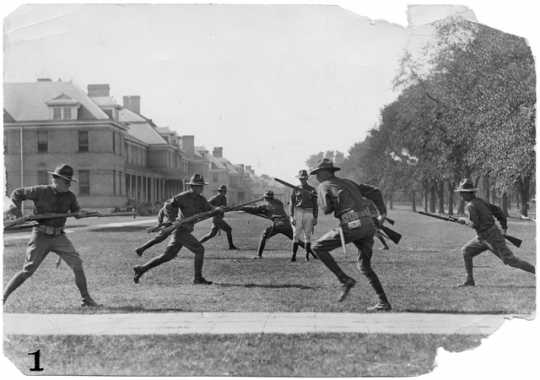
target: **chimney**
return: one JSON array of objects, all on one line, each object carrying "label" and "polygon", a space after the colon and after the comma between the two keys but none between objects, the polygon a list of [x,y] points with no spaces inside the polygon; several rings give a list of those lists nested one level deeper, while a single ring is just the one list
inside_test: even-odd
[{"label": "chimney", "polygon": [[132,96],[124,96],[123,99],[123,106],[133,112],[140,114],[140,96],[136,95]]},{"label": "chimney", "polygon": [[212,155],[217,158],[223,158],[223,147],[214,147]]},{"label": "chimney", "polygon": [[49,78],[37,78],[37,82],[50,82],[53,81]]},{"label": "chimney", "polygon": [[194,135],[184,135],[182,136],[181,137],[181,147],[184,152],[189,155],[194,155],[195,151],[194,140]]},{"label": "chimney", "polygon": [[110,96],[110,88],[109,84],[88,84],[87,88],[88,96],[91,97],[106,97]]},{"label": "chimney", "polygon": [[242,176],[245,172],[245,165],[243,164],[238,164],[238,168],[240,172],[241,175],[242,173]]}]

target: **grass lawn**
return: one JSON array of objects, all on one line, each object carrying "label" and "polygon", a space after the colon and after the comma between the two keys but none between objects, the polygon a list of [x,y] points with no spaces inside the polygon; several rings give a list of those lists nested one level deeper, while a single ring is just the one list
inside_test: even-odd
[{"label": "grass lawn", "polygon": [[[91,231],[78,227],[133,219],[123,218],[69,220],[73,232],[68,235],[82,256],[91,292],[95,299],[106,306],[97,312],[192,311],[278,311],[285,312],[308,311],[328,312],[333,311],[362,312],[377,300],[374,293],[355,266],[356,252],[352,243],[348,247],[348,256],[338,249],[332,253],[344,270],[359,281],[345,303],[335,303],[340,288],[337,279],[317,260],[305,261],[302,250],[296,263],[290,263],[290,242],[285,236],[277,236],[268,241],[263,260],[253,259],[261,231],[268,222],[263,219],[241,213],[232,213],[226,217],[232,226],[235,242],[241,251],[227,251],[224,233],[207,242],[204,272],[205,277],[216,282],[211,286],[193,286],[193,256],[183,248],[177,258],[147,273],[136,286],[132,280],[132,267],[162,252],[166,243],[153,247],[141,259],[134,254],[133,249],[151,236],[145,232],[145,226],[109,227]],[[504,265],[492,253],[486,252],[475,259],[476,288],[455,288],[465,277],[460,247],[475,235],[472,230],[462,226],[435,220],[403,210],[393,210],[389,215],[396,220],[395,229],[403,234],[403,241],[397,246],[391,244],[390,251],[383,251],[376,240],[373,264],[384,286],[395,311],[519,313],[531,313],[535,308],[535,276]],[[33,277],[13,293],[4,307],[5,312],[76,313],[89,312],[79,309],[79,296],[74,284],[71,272],[64,263],[59,269],[55,268],[56,255],[52,254],[47,257]],[[511,219],[509,232],[525,240],[521,248],[513,250],[518,256],[535,263],[535,223]],[[4,252],[4,286],[12,275],[22,267],[27,240],[7,240]],[[331,217],[323,217],[316,229],[316,237],[321,235],[336,224]],[[201,237],[210,229],[210,220],[197,225],[194,235]]]},{"label": "grass lawn", "polygon": [[73,374],[82,375],[171,376],[305,376],[309,377],[322,376],[342,377],[375,376],[416,376],[430,371],[433,367],[436,349],[441,346],[450,351],[462,351],[480,345],[481,336],[326,334],[278,335],[255,334],[247,335],[195,336],[191,335],[153,336],[124,336],[108,337],[104,336],[22,337],[12,337],[4,344],[7,355],[24,374],[38,374],[29,370],[33,365],[33,357],[27,354],[39,349],[41,354],[41,365],[44,369],[39,375],[52,375]]}]

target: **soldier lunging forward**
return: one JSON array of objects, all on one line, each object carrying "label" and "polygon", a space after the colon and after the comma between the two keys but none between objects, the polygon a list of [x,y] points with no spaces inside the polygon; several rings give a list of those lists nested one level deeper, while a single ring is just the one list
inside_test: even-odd
[{"label": "soldier lunging forward", "polygon": [[326,267],[332,271],[343,285],[343,292],[338,301],[343,301],[356,283],[354,279],[345,274],[333,258],[329,252],[341,245],[340,230],[341,228],[345,243],[353,242],[359,251],[358,264],[361,271],[367,278],[370,284],[377,294],[379,302],[367,310],[374,311],[384,311],[392,309],[378,277],[371,266],[374,238],[376,228],[370,210],[370,202],[374,202],[380,213],[379,222],[383,222],[386,215],[386,210],[379,190],[367,185],[359,185],[350,180],[336,177],[334,173],[341,169],[334,166],[332,161],[328,159],[323,159],[311,174],[316,176],[320,184],[318,188],[318,196],[322,211],[326,214],[334,213],[334,216],[340,220],[340,226],[324,235],[314,243],[313,250]]},{"label": "soldier lunging forward", "polygon": [[[535,274],[535,267],[531,264],[516,257],[508,247],[503,234],[507,229],[507,222],[506,217],[501,209],[475,196],[477,190],[469,179],[464,179],[456,191],[459,192],[463,200],[467,202],[465,209],[468,218],[461,218],[457,220],[461,223],[469,225],[476,230],[477,236],[466,244],[462,249],[467,276],[466,281],[459,286],[475,286],[473,274],[473,258],[486,250],[490,250],[507,265]],[[494,219],[494,215],[500,223],[503,233],[496,225]]]},{"label": "soldier lunging forward", "polygon": [[[164,253],[141,266],[135,266],[133,269],[135,273],[134,282],[138,283],[141,276],[147,271],[155,267],[171,260],[176,257],[181,248],[184,246],[194,253],[194,284],[212,284],[212,282],[207,280],[203,277],[202,272],[204,257],[204,247],[191,233],[194,228],[194,223],[189,224],[185,224],[176,229]],[[182,217],[188,217],[206,211],[215,210],[215,216],[223,213],[221,208],[213,208],[208,202],[205,197],[201,195],[205,184],[203,177],[195,173],[187,184],[191,189],[175,196],[166,203],[167,213],[169,220],[175,220],[180,210]]]}]

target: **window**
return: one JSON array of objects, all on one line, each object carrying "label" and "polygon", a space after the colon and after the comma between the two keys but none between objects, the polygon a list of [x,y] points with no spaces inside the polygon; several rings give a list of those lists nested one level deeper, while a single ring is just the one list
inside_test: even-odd
[{"label": "window", "polygon": [[53,120],[60,120],[62,119],[62,115],[61,108],[59,107],[54,107],[53,110]]},{"label": "window", "polygon": [[38,153],[44,153],[48,152],[48,132],[46,131],[38,131],[37,134],[37,149]]},{"label": "window", "polygon": [[113,195],[117,195],[116,180],[116,170],[113,169],[112,173],[113,179]]},{"label": "window", "polygon": [[89,150],[89,140],[88,131],[80,131],[78,132],[79,146],[79,152],[88,152]]},{"label": "window", "polygon": [[116,153],[116,132],[113,131],[112,134],[112,152],[115,153]]},{"label": "window", "polygon": [[63,120],[71,120],[72,118],[72,109],[69,107],[64,107],[63,110]]},{"label": "window", "polygon": [[90,171],[88,170],[79,170],[79,195],[89,195],[90,193]]},{"label": "window", "polygon": [[47,185],[49,182],[49,178],[47,170],[39,170],[37,173],[38,183],[36,184],[41,185]]}]

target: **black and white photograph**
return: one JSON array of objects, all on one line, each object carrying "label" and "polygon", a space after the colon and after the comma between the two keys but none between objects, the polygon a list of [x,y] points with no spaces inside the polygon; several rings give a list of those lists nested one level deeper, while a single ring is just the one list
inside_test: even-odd
[{"label": "black and white photograph", "polygon": [[[378,2],[378,7],[338,1],[330,2],[205,4],[201,3],[18,4],[3,13],[3,268],[3,367],[10,367],[14,374],[51,376],[302,377],[418,377],[476,378],[488,370],[521,379],[535,378],[538,326],[536,320],[536,55],[539,41],[527,30],[494,23],[485,7],[468,4]],[[522,13],[524,26],[533,19],[532,9],[516,1],[493,6],[514,19]]]}]

